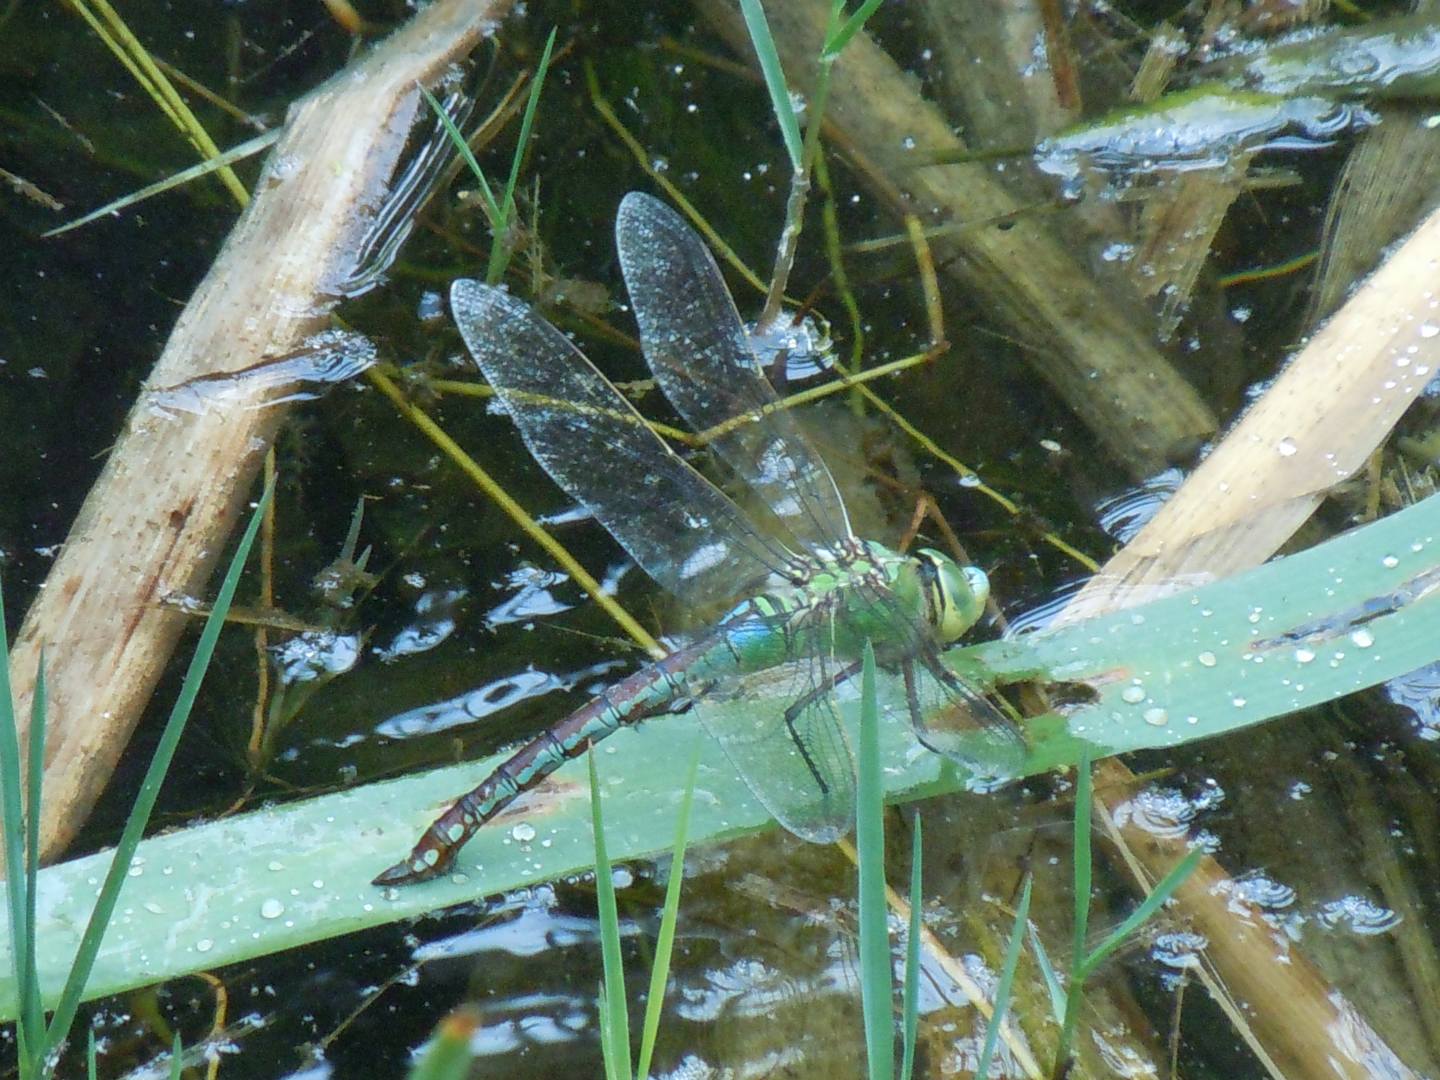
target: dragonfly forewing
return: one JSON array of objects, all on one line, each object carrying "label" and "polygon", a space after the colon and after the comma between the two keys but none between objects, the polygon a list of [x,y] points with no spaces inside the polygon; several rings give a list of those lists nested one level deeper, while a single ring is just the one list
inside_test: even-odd
[{"label": "dragonfly forewing", "polygon": [[648,364],[669,401],[697,432],[716,431],[710,443],[730,468],[759,496],[758,502],[773,518],[777,534],[796,550],[831,548],[850,535],[846,511],[829,469],[801,433],[793,417],[780,406],[749,345],[741,319],[713,256],[700,238],[675,211],[649,195],[633,191],[623,199],[616,221],[617,248]]},{"label": "dragonfly forewing", "polygon": [[564,491],[586,507],[652,579],[683,598],[713,593],[719,583],[730,597],[774,575],[785,577],[793,572],[794,556],[758,532],[731,500],[677,455],[645,425],[645,421],[564,335],[510,293],[464,278],[451,287],[451,308],[466,346],[515,423],[532,455]]}]

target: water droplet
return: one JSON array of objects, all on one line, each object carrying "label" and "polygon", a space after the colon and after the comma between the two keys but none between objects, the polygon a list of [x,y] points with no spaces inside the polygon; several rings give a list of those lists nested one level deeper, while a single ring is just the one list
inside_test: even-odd
[{"label": "water droplet", "polygon": [[1433,323],[1427,321],[1421,324],[1418,329],[1419,337],[1426,339],[1432,338],[1440,333],[1440,328]]},{"label": "water droplet", "polygon": [[195,948],[197,952],[205,953],[214,948],[214,940],[207,938],[203,938],[196,942]]},{"label": "water droplet", "polygon": [[1384,567],[1394,569],[1398,564],[1399,559],[1392,555],[1387,555],[1381,560]]},{"label": "water droplet", "polygon": [[1126,702],[1132,704],[1137,704],[1145,700],[1147,694],[1142,686],[1137,684],[1126,687],[1121,693],[1121,698]]},{"label": "water droplet", "polygon": [[1298,452],[1298,447],[1293,439],[1287,436],[1281,439],[1277,444],[1277,450],[1282,457],[1289,457],[1294,455]]},{"label": "water droplet", "polygon": [[1145,722],[1153,726],[1165,726],[1168,722],[1168,713],[1163,707],[1153,707],[1146,710],[1143,714],[1143,718]]},{"label": "water droplet", "polygon": [[511,830],[511,835],[514,840],[521,843],[527,843],[535,839],[537,834],[535,829],[532,825],[523,822],[514,826]]},{"label": "water droplet", "polygon": [[260,911],[262,918],[269,919],[277,919],[285,910],[283,903],[277,899],[273,898],[269,898],[264,901],[261,906]]},{"label": "water droplet", "polygon": [[1374,643],[1374,636],[1368,629],[1360,628],[1354,631],[1349,635],[1350,639],[1357,647],[1362,649],[1371,647]]},{"label": "water droplet", "polygon": [[1247,703],[1247,698],[1238,695],[1232,698],[1232,705],[1238,708],[1243,708]]},{"label": "water droplet", "polygon": [[1315,653],[1310,649],[1303,647],[1297,647],[1294,653],[1294,658],[1297,663],[1302,664],[1307,664],[1311,662],[1315,659]]},{"label": "water droplet", "polygon": [[1199,654],[1197,658],[1199,663],[1203,666],[1214,668],[1218,662],[1214,652],[1206,651]]}]

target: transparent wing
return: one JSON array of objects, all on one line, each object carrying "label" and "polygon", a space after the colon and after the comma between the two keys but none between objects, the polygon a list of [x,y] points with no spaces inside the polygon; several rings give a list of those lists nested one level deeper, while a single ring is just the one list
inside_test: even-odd
[{"label": "transparent wing", "polygon": [[648,363],[669,401],[698,433],[750,417],[711,441],[717,453],[759,496],[776,520],[778,535],[796,550],[833,547],[851,534],[844,506],[829,470],[798,429],[793,417],[777,407],[776,399],[749,346],[740,317],[712,255],[701,239],[677,213],[655,198],[633,191],[622,200],[616,223],[617,248]]},{"label": "transparent wing", "polygon": [[[699,712],[703,726],[722,748],[756,798],[790,832],[812,842],[829,843],[848,833],[853,823],[855,800],[855,764],[827,679],[826,665],[819,657],[812,657],[780,665],[732,681],[724,688],[706,695]],[[763,708],[756,701],[790,702],[789,708]]]},{"label": "transparent wing", "polygon": [[530,452],[562,489],[589,509],[639,565],[662,586],[687,599],[713,599],[720,588],[733,597],[772,574],[793,577],[794,557],[779,545],[761,536],[730,499],[681,459],[647,427],[640,416],[564,335],[509,293],[463,278],[451,286],[451,310],[467,347],[518,428]]}]

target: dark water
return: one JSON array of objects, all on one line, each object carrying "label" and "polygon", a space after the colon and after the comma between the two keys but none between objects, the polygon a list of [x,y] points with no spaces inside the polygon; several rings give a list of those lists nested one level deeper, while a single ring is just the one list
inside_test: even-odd
[{"label": "dark water", "polygon": [[[335,676],[290,689],[261,761],[247,760],[255,682],[253,644],[242,632],[226,642],[157,814],[175,826],[233,805],[346,785],[504,747],[556,717],[638,659],[603,614],[361,379],[293,411],[280,438],[276,602],[292,616],[336,629],[321,659]],[[202,183],[51,242],[36,233],[191,162],[181,141],[75,16],[57,7],[14,6],[0,35],[0,163],[67,205],[59,213],[7,191],[0,223],[7,302],[0,307],[0,546],[13,633],[173,322],[237,215],[218,184]],[[213,973],[228,988],[228,1010],[217,1015],[213,987],[192,978],[82,1013],[103,1042],[101,1075],[119,1076],[161,1052],[166,1024],[194,1045],[218,1022],[228,1032],[224,1076],[397,1075],[443,1013],[467,1000],[481,1009],[477,1075],[545,1076],[600,1069],[594,993],[601,974],[592,885],[574,880]],[[481,112],[535,55],[553,22],[571,48],[548,80],[520,205],[535,232],[515,258],[510,286],[524,294],[556,277],[592,285],[607,324],[631,334],[610,231],[621,195],[654,186],[588,104],[583,64],[664,174],[683,189],[748,264],[765,273],[784,212],[789,172],[763,90],[722,64],[733,56],[686,8],[532,4],[475,63]],[[1041,539],[1048,529],[1100,560],[1114,545],[1101,526],[1106,499],[1134,493],[1134,482],[1026,365],[1027,349],[942,274],[949,353],[940,363],[879,384],[879,393],[941,446],[1023,507],[1013,519],[881,420],[827,404],[811,414],[864,534],[895,541],[923,492],[993,578],[1002,609],[1019,613],[1083,571]],[[1275,722],[1233,752],[1214,746],[1134,764],[1163,771],[1151,796],[1166,812],[1227,846],[1277,928],[1345,965],[1391,935],[1398,918],[1327,806],[1332,792],[1366,790],[1366,813],[1418,885],[1433,884],[1433,762],[1373,701],[1359,700],[1319,717]],[[656,1067],[670,1075],[860,1075],[861,1039],[853,956],[852,871],[837,853],[774,836],[691,853],[673,982]],[[1065,943],[1069,880],[1067,786],[1043,778],[991,798],[959,796],[926,804],[928,919],[947,946],[983,982],[1023,869],[1051,899],[1037,920]],[[149,48],[273,124],[293,98],[342,67],[354,42],[316,7],[251,2],[224,6],[132,4],[125,14]],[[479,216],[448,191],[432,202],[385,284],[342,312],[424,391],[425,378],[472,379],[439,297],[451,277],[482,272],[487,242]],[[1209,279],[1169,348],[1225,418],[1301,332],[1307,278],[1301,273],[1220,289]],[[1217,238],[1211,275],[1277,262],[1314,248],[1340,151],[1279,159],[1297,182],[1240,200]],[[1181,926],[1161,925],[1113,969],[1096,1007],[1115,1045],[1164,1064],[1189,953]],[[871,366],[924,348],[927,325],[908,247],[847,257]],[[434,417],[537,514],[568,510],[504,420],[473,397],[424,398]],[[971,1068],[983,1025],[945,974],[926,970],[920,1061],[932,1076]],[[1193,989],[1185,996],[1181,1070],[1260,1075],[1227,1022]],[[641,998],[668,865],[625,869],[620,892],[631,993]],[[900,65],[934,89],[942,79],[915,4],[886,4],[875,30]],[[896,233],[859,173],[837,158],[831,165],[840,234],[850,242]],[[818,193],[791,294],[811,295],[846,350],[851,336],[822,251]],[[79,846],[112,842],[158,730],[159,711],[143,727]],[[615,381],[645,377],[637,352],[562,305],[549,313]],[[369,579],[337,607],[312,582],[338,555],[360,499]],[[556,529],[598,576],[624,567],[618,547],[582,519]],[[634,570],[620,576],[620,598],[652,626],[674,613]],[[1118,876],[1096,885],[1097,926],[1122,918],[1130,895]],[[197,111],[223,147],[254,132],[204,105]],[[1363,1009],[1394,994],[1399,978],[1348,987]],[[484,162],[492,177],[506,174],[512,138],[504,135]],[[1113,240],[1097,239],[1082,261],[1102,269]],[[381,26],[405,16],[393,4],[365,10]],[[1423,899],[1405,915],[1413,925],[1435,917]],[[436,706],[469,696],[468,714]]]}]

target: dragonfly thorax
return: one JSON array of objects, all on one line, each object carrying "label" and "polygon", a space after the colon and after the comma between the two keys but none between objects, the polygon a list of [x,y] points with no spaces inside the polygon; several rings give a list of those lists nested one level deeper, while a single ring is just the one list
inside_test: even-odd
[{"label": "dragonfly thorax", "polygon": [[[935,644],[944,647],[959,639],[981,618],[989,596],[989,581],[983,570],[974,566],[963,566],[935,549],[923,549],[904,555],[874,541],[852,540],[841,550],[811,552],[805,582],[770,595],[782,605],[797,611],[826,603],[834,614],[853,628],[857,643],[867,636],[883,638],[886,619],[892,615],[908,620],[931,636]],[[876,608],[876,597],[889,596],[889,602],[881,605],[890,616]]]}]

